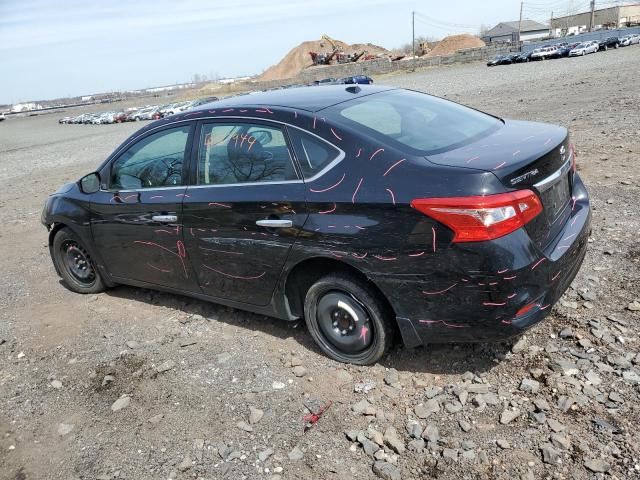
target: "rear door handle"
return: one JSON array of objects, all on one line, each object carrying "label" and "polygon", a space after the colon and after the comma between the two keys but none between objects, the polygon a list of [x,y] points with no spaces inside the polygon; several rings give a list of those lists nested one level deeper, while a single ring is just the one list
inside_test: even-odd
[{"label": "rear door handle", "polygon": [[292,227],[293,222],[291,220],[271,219],[260,220],[256,221],[256,225],[263,227],[272,228],[281,228]]},{"label": "rear door handle", "polygon": [[179,218],[175,215],[154,215],[150,218],[152,218],[152,220],[156,222],[169,223],[177,222]]}]

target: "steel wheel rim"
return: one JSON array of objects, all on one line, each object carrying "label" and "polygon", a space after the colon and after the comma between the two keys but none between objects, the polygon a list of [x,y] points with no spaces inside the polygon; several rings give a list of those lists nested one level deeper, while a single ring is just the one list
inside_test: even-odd
[{"label": "steel wheel rim", "polygon": [[72,240],[66,240],[61,246],[61,250],[64,266],[69,274],[73,278],[78,282],[86,286],[90,286],[96,281],[96,274],[88,252],[78,243]]},{"label": "steel wheel rim", "polygon": [[374,342],[374,328],[368,312],[364,306],[351,295],[345,292],[337,290],[333,290],[326,293],[317,301],[316,320],[321,334],[326,344],[341,353],[349,355],[356,355],[365,352]]}]

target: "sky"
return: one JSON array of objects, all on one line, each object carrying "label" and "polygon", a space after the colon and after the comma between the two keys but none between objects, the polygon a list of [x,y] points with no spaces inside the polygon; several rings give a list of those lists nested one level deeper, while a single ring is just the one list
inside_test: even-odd
[{"label": "sky", "polygon": [[[323,34],[350,43],[374,43],[391,49],[411,41],[411,12],[416,11],[416,35],[440,37],[455,33],[478,33],[481,24],[492,26],[501,21],[518,20],[520,0],[369,0],[353,2],[342,0],[235,0],[231,1],[211,0],[0,0],[0,104],[150,87],[190,81],[196,73],[215,78],[259,74],[302,41],[317,39]],[[580,8],[590,3],[586,0],[538,0],[526,3],[524,18],[545,20],[554,8],[558,11]]]}]

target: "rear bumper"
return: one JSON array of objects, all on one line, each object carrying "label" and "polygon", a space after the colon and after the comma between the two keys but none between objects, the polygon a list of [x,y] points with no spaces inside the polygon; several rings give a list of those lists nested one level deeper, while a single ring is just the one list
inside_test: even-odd
[{"label": "rear bumper", "polygon": [[[523,229],[493,241],[466,245],[453,244],[448,248],[433,254],[441,256],[437,260],[438,270],[425,275],[373,275],[372,279],[385,294],[394,308],[404,343],[410,347],[430,343],[498,341],[518,335],[546,317],[574,279],[583,261],[591,228],[591,213],[587,191],[576,174],[574,184],[574,199],[569,206],[571,212],[561,232],[543,251],[536,247]],[[531,306],[522,316],[516,313],[526,306]]]}]

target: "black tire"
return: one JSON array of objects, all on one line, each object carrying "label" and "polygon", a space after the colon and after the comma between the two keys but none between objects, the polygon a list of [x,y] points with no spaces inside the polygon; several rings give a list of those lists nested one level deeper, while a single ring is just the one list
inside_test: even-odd
[{"label": "black tire", "polygon": [[57,270],[67,287],[71,290],[77,293],[88,294],[101,292],[105,290],[105,285],[88,251],[81,241],[73,232],[66,228],[62,228],[55,235],[51,249],[51,254]]},{"label": "black tire", "polygon": [[362,365],[369,365],[379,361],[392,345],[394,331],[391,312],[385,303],[371,287],[353,275],[342,273],[336,273],[323,276],[309,288],[304,301],[304,310],[306,325],[315,342],[328,357],[341,362]]}]

